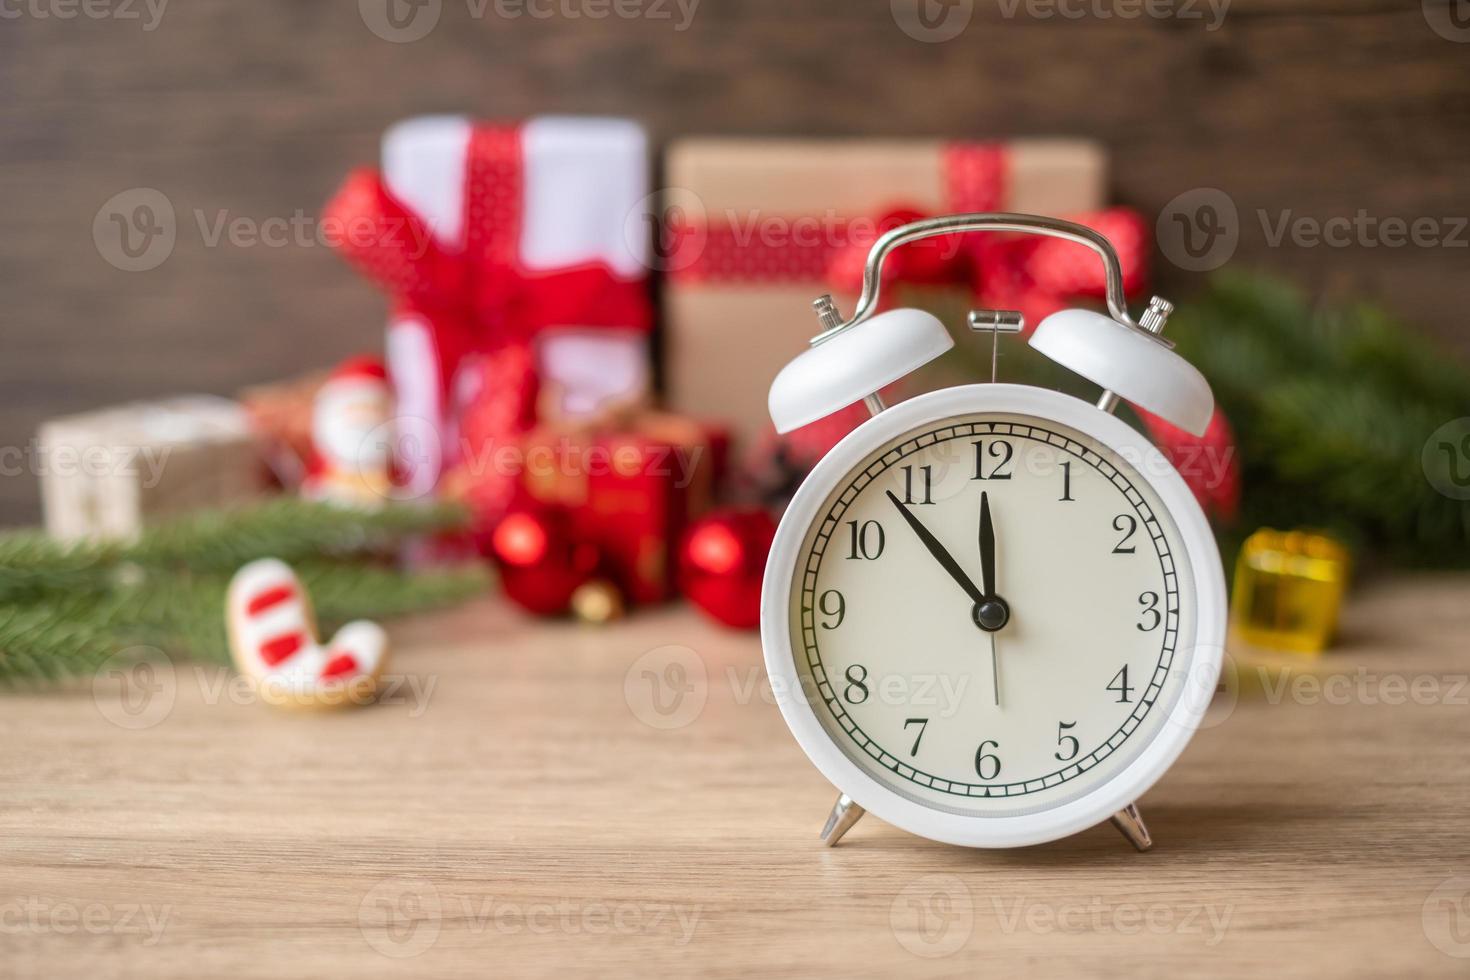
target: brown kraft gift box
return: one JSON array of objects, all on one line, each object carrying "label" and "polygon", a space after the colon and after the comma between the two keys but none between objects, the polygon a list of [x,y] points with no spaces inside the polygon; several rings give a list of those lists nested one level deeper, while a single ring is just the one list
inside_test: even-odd
[{"label": "brown kraft gift box", "polygon": [[1025,139],[999,143],[961,143],[938,141],[690,139],[675,143],[669,151],[664,208],[665,227],[664,354],[666,396],[672,410],[722,420],[747,448],[770,430],[765,398],[772,379],[818,330],[810,302],[831,291],[845,315],[852,310],[857,294],[831,274],[835,265],[860,263],[885,218],[899,212],[926,214],[997,210],[1062,215],[1099,210],[1106,202],[1106,158],[1097,143],[1068,139]]}]

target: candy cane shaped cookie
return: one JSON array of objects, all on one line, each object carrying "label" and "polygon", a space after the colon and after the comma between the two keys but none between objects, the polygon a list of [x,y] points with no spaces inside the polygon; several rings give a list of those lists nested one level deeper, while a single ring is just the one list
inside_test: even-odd
[{"label": "candy cane shaped cookie", "polygon": [[367,621],[348,623],[326,645],[317,642],[317,625],[310,599],[298,577],[288,565],[276,559],[262,559],[243,566],[234,576],[228,589],[226,616],[232,657],[239,671],[256,682],[263,698],[273,704],[319,707],[332,707],[370,700],[387,657],[387,636],[380,626]]}]

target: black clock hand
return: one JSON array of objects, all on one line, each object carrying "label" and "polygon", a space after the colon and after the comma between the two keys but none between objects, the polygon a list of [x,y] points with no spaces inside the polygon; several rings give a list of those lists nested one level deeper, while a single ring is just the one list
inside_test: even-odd
[{"label": "black clock hand", "polygon": [[995,566],[995,533],[988,498],[988,492],[982,492],[978,539],[982,571],[982,583],[985,591],[982,600],[977,600],[974,612],[975,623],[982,629],[992,633],[1004,627],[1009,621],[1010,612],[1008,604],[998,593]]},{"label": "black clock hand", "polygon": [[887,491],[887,495],[930,553],[976,604],[983,602],[986,596],[973,583],[950,554],[938,540],[908,509],[892,491]]},{"label": "black clock hand", "polygon": [[999,707],[998,657],[994,632],[1004,626],[1009,616],[1008,607],[998,594],[995,567],[995,535],[988,497],[988,492],[982,491],[978,540],[982,567],[982,582],[985,593],[985,601],[977,604],[975,611],[975,621],[990,637],[994,704]]},{"label": "black clock hand", "polygon": [[979,532],[979,547],[981,560],[982,584],[985,596],[988,598],[997,597],[995,570],[995,536],[988,499],[988,492],[982,492]]}]

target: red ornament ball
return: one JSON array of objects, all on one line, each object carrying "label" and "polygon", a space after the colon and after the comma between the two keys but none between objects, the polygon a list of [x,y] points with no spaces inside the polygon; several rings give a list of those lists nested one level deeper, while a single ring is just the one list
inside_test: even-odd
[{"label": "red ornament ball", "polygon": [[592,543],[577,541],[571,531],[568,516],[554,509],[518,506],[498,522],[490,536],[489,550],[500,571],[504,592],[513,601],[532,613],[549,616],[565,613],[576,590],[590,580],[597,570],[600,555]]},{"label": "red ornament ball", "polygon": [[718,511],[694,524],[685,535],[680,552],[680,584],[685,596],[713,619],[733,628],[748,629],[759,626],[761,589],[765,564],[776,529],[776,523],[765,510],[746,508]]}]

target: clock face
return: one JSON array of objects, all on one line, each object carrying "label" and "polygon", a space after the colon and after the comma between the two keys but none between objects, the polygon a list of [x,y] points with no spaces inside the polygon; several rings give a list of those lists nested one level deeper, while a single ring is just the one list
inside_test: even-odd
[{"label": "clock face", "polygon": [[1131,463],[1100,442],[1060,423],[1019,414],[987,412],[953,417],[912,429],[869,454],[843,476],[817,511],[798,552],[790,595],[790,633],[797,680],[829,738],[868,776],[918,804],[963,815],[1012,816],[1048,810],[1084,795],[1124,769],[1164,727],[1183,689],[1197,614],[1195,593],[1179,531],[1152,486]]}]

